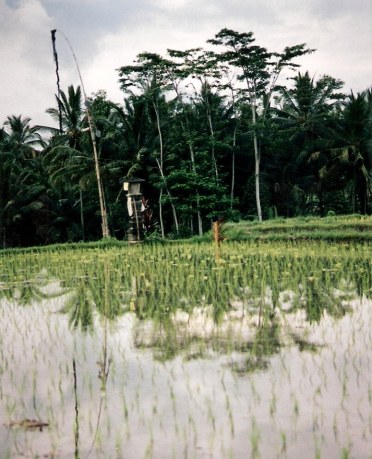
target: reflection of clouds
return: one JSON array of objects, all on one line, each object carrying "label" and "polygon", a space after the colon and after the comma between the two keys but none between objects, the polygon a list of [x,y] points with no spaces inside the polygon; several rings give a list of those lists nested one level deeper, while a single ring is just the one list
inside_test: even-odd
[{"label": "reflection of clouds", "polygon": [[[233,347],[241,347],[250,343],[255,343],[262,330],[266,330],[270,334],[275,328],[275,339],[278,345],[298,344],[302,346],[307,342],[309,330],[316,329],[319,323],[332,317],[337,321],[348,312],[352,312],[352,307],[357,297],[356,292],[351,293],[349,284],[341,282],[348,290],[332,289],[322,292],[326,300],[320,299],[320,304],[313,304],[313,298],[308,298],[304,289],[300,285],[300,293],[290,290],[280,291],[278,304],[274,304],[272,291],[268,286],[265,290],[265,297],[242,301],[236,300],[230,302],[231,308],[223,314],[216,324],[213,306],[207,305],[193,308],[191,312],[186,312],[180,309],[170,315],[169,320],[164,324],[149,319],[136,322],[133,329],[134,342],[137,347],[150,348],[155,346],[160,348],[167,343],[172,347],[173,356],[179,352],[184,354],[188,352],[188,348],[194,341],[198,341],[215,344],[219,342],[226,343]],[[311,308],[316,308],[319,316],[314,322],[311,314]]]},{"label": "reflection of clouds", "polygon": [[60,282],[51,280],[46,269],[42,269],[39,273],[32,277],[26,279],[24,275],[19,275],[14,278],[9,279],[8,275],[4,276],[0,282],[0,298],[3,297],[19,305],[28,306],[35,304],[39,304],[46,299],[52,299],[63,296],[66,292],[66,289],[62,287]]},{"label": "reflection of clouds", "polygon": [[[287,457],[306,457],[306,450],[313,458],[316,446],[320,448],[322,457],[340,457],[341,448],[350,446],[350,457],[368,457],[371,440],[370,421],[370,367],[372,359],[372,302],[363,298],[350,302],[351,312],[338,320],[325,312],[319,323],[308,324],[303,310],[284,311],[278,307],[276,321],[305,338],[315,347],[303,351],[288,339],[288,346],[273,355],[245,360],[247,355],[231,348],[226,352],[215,352],[194,354],[187,360],[180,354],[170,361],[160,362],[154,360],[151,350],[135,348],[133,340],[139,321],[133,313],[126,314],[108,325],[108,355],[112,360],[99,428],[100,441],[94,445],[92,457],[104,456],[143,457],[152,448],[152,456],[167,459],[179,456],[174,452],[187,451],[190,457],[229,457],[250,457],[251,451],[252,424],[256,426],[260,439],[258,446],[261,457],[275,457],[280,450],[283,431],[286,435]],[[85,458],[91,446],[101,397],[97,363],[102,356],[106,324],[96,316],[94,334],[69,329],[66,315],[49,314],[61,305],[61,297],[25,308],[3,301],[0,310],[0,336],[3,352],[1,383],[0,417],[6,424],[10,419],[5,404],[15,401],[14,420],[35,418],[34,403],[41,420],[51,423],[47,434],[17,432],[18,455],[45,455],[55,449],[60,457],[73,458],[74,439],[73,430],[75,418],[72,365],[72,359],[76,358],[77,384],[79,403],[80,455]],[[0,457],[8,449],[15,451],[14,437],[0,424]],[[195,313],[195,333],[202,333],[198,328],[211,321],[211,309],[208,313],[197,309]],[[235,305],[230,321],[238,324],[247,319],[247,311],[242,315],[243,303]],[[189,316],[179,310],[173,317],[183,328],[187,326]]]}]

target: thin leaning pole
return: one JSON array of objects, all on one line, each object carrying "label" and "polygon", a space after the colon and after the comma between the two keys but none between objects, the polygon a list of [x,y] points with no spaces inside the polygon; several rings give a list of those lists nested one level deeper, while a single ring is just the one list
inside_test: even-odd
[{"label": "thin leaning pole", "polygon": [[55,29],[51,31],[52,44],[53,48],[53,54],[56,67],[57,89],[58,95],[57,102],[58,100],[59,121],[59,131],[61,135],[63,133],[62,112],[61,102],[60,97],[61,93],[60,86],[59,67],[58,56],[56,49],[55,41],[56,41],[55,35],[56,33],[56,29]]},{"label": "thin leaning pole", "polygon": [[53,37],[55,37],[56,30],[63,36],[69,47],[73,56],[76,65],[83,94],[85,107],[86,110],[89,128],[93,149],[94,158],[95,166],[95,170],[97,182],[101,217],[102,235],[104,239],[110,237],[109,229],[108,225],[107,212],[105,202],[104,191],[100,171],[97,149],[96,137],[94,129],[93,117],[90,108],[90,104],[86,94],[84,85],[76,55],[69,40],[63,32],[57,29],[51,31]]}]

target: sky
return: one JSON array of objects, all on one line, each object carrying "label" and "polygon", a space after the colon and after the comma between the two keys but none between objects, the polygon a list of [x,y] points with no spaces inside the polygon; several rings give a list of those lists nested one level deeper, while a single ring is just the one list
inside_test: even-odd
[{"label": "sky", "polygon": [[55,121],[45,112],[48,107],[56,107],[56,77],[51,36],[51,30],[56,29],[56,47],[59,59],[60,87],[65,92],[70,84],[77,86],[80,82],[73,51],[76,57],[87,96],[104,89],[109,99],[122,104],[124,96],[119,87],[117,68],[131,64],[139,53],[146,51],[165,55],[168,48],[184,50],[196,47],[211,49],[206,40],[213,38],[223,27],[240,32],[253,32],[257,45],[265,47],[270,51],[281,52],[287,46],[305,43],[317,52],[300,58],[301,72],[307,71],[316,79],[326,74],[345,82],[344,91],[357,93],[372,87],[372,0],[0,0],[0,127],[9,115],[31,117],[31,125],[55,126]]}]

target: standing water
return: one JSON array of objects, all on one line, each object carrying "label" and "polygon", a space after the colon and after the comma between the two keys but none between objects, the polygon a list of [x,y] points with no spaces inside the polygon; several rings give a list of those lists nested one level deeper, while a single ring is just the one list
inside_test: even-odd
[{"label": "standing water", "polygon": [[291,458],[372,458],[372,313],[371,248],[359,245],[272,245],[234,244],[224,245],[222,255],[216,258],[211,246],[178,244],[170,246],[148,246],[55,253],[5,255],[1,258],[0,303],[0,458]]}]

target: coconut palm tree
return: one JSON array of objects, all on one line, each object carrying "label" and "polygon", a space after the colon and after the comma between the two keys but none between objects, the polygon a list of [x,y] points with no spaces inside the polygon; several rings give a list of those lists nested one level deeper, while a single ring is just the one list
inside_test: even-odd
[{"label": "coconut palm tree", "polygon": [[81,137],[82,129],[87,127],[85,113],[83,109],[83,101],[80,86],[75,89],[72,85],[68,87],[67,94],[64,91],[60,91],[59,95],[56,96],[57,104],[58,108],[49,108],[45,111],[57,122],[61,119],[62,132],[60,132],[54,128],[44,128],[53,134],[59,133],[67,136],[69,146],[79,150],[79,138]]},{"label": "coconut palm tree", "polygon": [[316,80],[307,72],[303,74],[299,73],[293,78],[294,84],[291,88],[282,87],[276,101],[276,107],[270,110],[279,129],[280,135],[285,137],[286,141],[282,143],[282,156],[287,158],[285,167],[283,167],[277,182],[281,189],[286,189],[286,196],[292,196],[297,199],[299,193],[303,195],[303,202],[312,200],[312,196],[317,196],[316,201],[321,200],[322,191],[321,182],[318,171],[325,163],[317,161],[321,159],[313,153],[332,147],[336,125],[335,116],[345,96],[339,92],[343,85],[341,81],[326,75]]},{"label": "coconut palm tree", "polygon": [[[54,128],[42,127],[45,131],[54,134],[45,159],[50,167],[51,181],[62,186],[65,181],[66,188],[77,187],[80,195],[76,200],[80,205],[82,236],[84,240],[84,223],[83,190],[93,176],[98,186],[98,191],[103,237],[109,236],[106,206],[97,145],[97,130],[93,123],[90,100],[85,101],[86,109],[83,109],[83,95],[79,85],[76,89],[69,85],[67,94],[62,91],[56,96],[59,108],[50,108],[46,111],[57,121],[61,121],[62,133]],[[94,154],[91,152],[92,142]]]},{"label": "coconut palm tree", "polygon": [[[0,131],[0,175],[1,179],[0,184],[0,234],[2,247],[15,241],[16,237],[14,224],[24,220],[31,211],[38,210],[42,207],[42,203],[38,200],[38,192],[40,191],[37,178],[35,176],[35,163],[40,160],[39,153],[36,147],[40,147],[44,146],[40,133],[37,127],[30,126],[30,118],[12,115],[8,117]],[[23,221],[23,230],[25,226]]]},{"label": "coconut palm tree", "polygon": [[368,90],[355,95],[351,93],[345,101],[339,115],[339,122],[335,133],[336,142],[334,148],[321,151],[311,155],[322,157],[325,163],[319,171],[319,176],[325,189],[335,190],[341,187],[348,188],[353,206],[354,212],[368,213],[372,210],[370,206],[372,193],[372,153],[371,149],[372,105],[372,91]]},{"label": "coconut palm tree", "polygon": [[[58,108],[50,108],[46,110],[55,120],[59,122],[62,129],[62,134],[54,128],[42,127],[47,131],[55,135],[59,132],[58,136],[59,138],[57,147],[60,148],[64,139],[70,149],[70,157],[79,156],[76,152],[81,152],[85,151],[91,155],[90,151],[93,144],[93,155],[92,170],[94,170],[98,187],[99,202],[103,237],[109,237],[106,206],[104,193],[97,148],[97,133],[91,111],[91,101],[84,96],[79,86],[75,89],[72,85],[68,87],[67,95],[62,91],[56,96],[58,104]],[[90,142],[88,137],[83,133],[90,132]],[[83,95],[86,100],[84,101],[85,109],[83,109]],[[64,156],[67,152],[64,147],[63,154]],[[82,190],[80,190],[80,197],[82,197]],[[52,153],[59,153],[56,150]]]},{"label": "coconut palm tree", "polygon": [[302,151],[312,152],[329,137],[329,123],[335,110],[338,107],[345,96],[337,91],[344,85],[341,81],[327,75],[322,77],[316,81],[307,72],[303,74],[299,73],[293,79],[295,85],[291,88],[281,88],[280,94],[276,100],[279,105],[274,111],[276,115],[276,119],[282,123],[282,127],[287,130],[290,136],[290,140],[296,143]]}]

